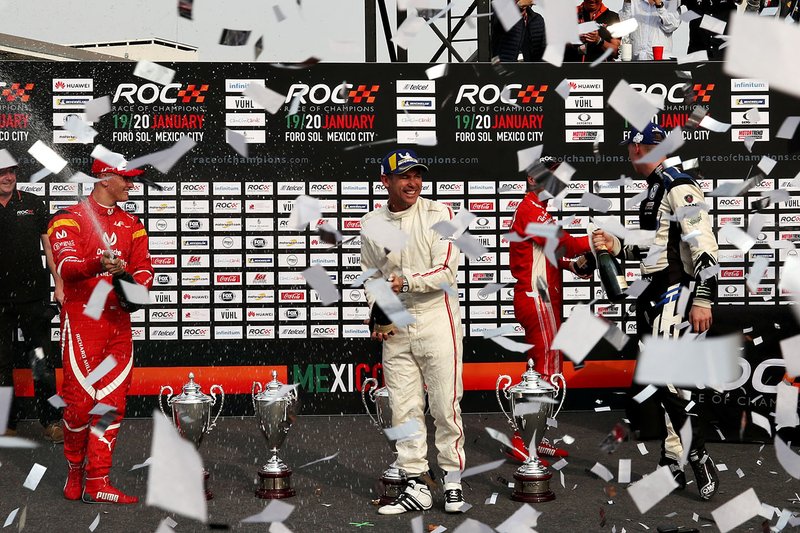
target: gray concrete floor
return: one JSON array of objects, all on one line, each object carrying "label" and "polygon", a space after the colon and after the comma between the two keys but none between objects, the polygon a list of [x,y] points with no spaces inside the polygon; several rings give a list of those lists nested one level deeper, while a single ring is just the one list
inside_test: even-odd
[{"label": "gray concrete floor", "polygon": [[[535,529],[541,533],[582,531],[656,531],[656,526],[673,525],[693,526],[702,531],[718,531],[711,519],[711,511],[752,486],[763,503],[800,512],[800,506],[790,501],[800,489],[800,483],[787,475],[776,461],[773,445],[713,443],[707,447],[715,460],[729,469],[721,474],[721,491],[711,502],[700,501],[693,483],[685,491],[672,493],[644,515],[639,514],[623,485],[605,482],[587,472],[598,461],[616,474],[619,459],[631,458],[634,481],[655,468],[659,454],[659,442],[645,442],[649,454],[642,456],[635,441],[625,442],[611,455],[598,448],[608,431],[625,415],[621,412],[565,412],[559,418],[559,427],[548,432],[551,439],[568,434],[575,438],[564,473],[564,488],[556,471],[551,484],[557,500],[533,505],[542,514]],[[391,459],[387,441],[370,426],[367,416],[300,417],[288,437],[282,458],[295,469],[293,480],[298,496],[285,501],[297,506],[285,525],[295,532],[383,531],[397,533],[410,531],[414,513],[387,517],[378,515],[370,501],[376,497],[376,479]],[[34,450],[0,449],[0,524],[15,507],[27,507],[25,532],[86,531],[99,512],[100,520],[96,532],[155,531],[161,519],[170,514],[143,504],[133,506],[89,505],[64,500],[61,493],[66,473],[61,446],[42,442],[38,422],[22,422],[19,434],[43,443]],[[174,515],[178,532],[218,529],[268,531],[268,524],[240,524],[239,520],[262,511],[266,502],[253,497],[257,468],[267,460],[267,449],[253,418],[230,417],[219,420],[217,429],[208,435],[200,447],[216,498],[209,503],[209,526]],[[509,499],[510,490],[502,482],[511,480],[515,466],[508,462],[497,469],[465,480],[465,499],[474,506],[464,515],[444,514],[441,492],[435,494],[434,508],[422,514],[425,532],[440,524],[453,532],[467,517],[496,527],[521,506]],[[147,469],[129,471],[133,465],[144,461],[149,455],[152,422],[143,418],[124,421],[111,478],[117,486],[144,499],[147,481]],[[502,459],[498,444],[485,433],[485,426],[508,432],[508,427],[501,414],[465,414],[467,467]],[[34,462],[48,469],[34,493],[21,486]],[[736,531],[762,531],[763,518],[753,518]],[[338,452],[337,459],[297,470],[298,466]],[[494,504],[484,503],[495,493],[499,493]],[[435,461],[435,451],[431,442],[428,456]],[[17,531],[16,521],[8,530]]]}]

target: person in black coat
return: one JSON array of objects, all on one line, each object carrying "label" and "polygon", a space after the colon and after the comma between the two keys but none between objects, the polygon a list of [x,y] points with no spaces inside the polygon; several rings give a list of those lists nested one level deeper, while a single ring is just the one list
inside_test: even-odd
[{"label": "person in black coat", "polygon": [[491,35],[492,56],[498,58],[502,62],[517,62],[521,53],[523,62],[536,62],[541,61],[546,47],[545,24],[543,17],[532,9],[533,0],[517,0],[521,13],[521,18],[513,27],[506,31],[495,14],[493,17]]},{"label": "person in black coat", "polygon": [[[689,23],[689,42],[687,52],[690,53],[706,49],[710,60],[724,60],[724,51],[719,48],[724,41],[716,37],[716,34],[700,27],[703,15],[707,15],[728,23],[732,13],[738,8],[739,0],[682,0],[682,5],[701,16]],[[728,29],[726,25],[726,34]]]}]

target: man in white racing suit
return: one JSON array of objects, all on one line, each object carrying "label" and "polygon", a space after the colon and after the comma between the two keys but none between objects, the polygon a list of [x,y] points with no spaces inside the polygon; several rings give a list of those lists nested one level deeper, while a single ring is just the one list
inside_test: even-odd
[{"label": "man in white racing suit", "polygon": [[[415,419],[422,434],[415,438],[397,441],[398,454],[395,466],[405,471],[409,479],[406,489],[394,502],[379,508],[379,514],[396,514],[430,509],[432,505],[430,489],[418,477],[428,472],[427,447],[424,411],[426,389],[436,428],[435,439],[438,465],[445,471],[445,511],[460,512],[464,502],[459,473],[464,469],[464,431],[461,416],[460,401],[463,394],[462,373],[462,329],[456,277],[460,254],[450,238],[442,236],[431,227],[436,223],[453,220],[453,212],[446,205],[419,197],[422,187],[422,172],[427,170],[412,150],[393,150],[382,160],[381,180],[388,192],[388,203],[362,217],[362,229],[390,225],[407,235],[408,239],[401,251],[392,251],[366,234],[362,236],[361,263],[362,270],[377,269],[372,277],[385,279],[413,319],[413,323],[403,326],[387,324],[373,331],[372,338],[384,343],[382,360],[385,383],[389,390],[394,428]],[[368,288],[368,297],[374,315],[383,313]]]}]

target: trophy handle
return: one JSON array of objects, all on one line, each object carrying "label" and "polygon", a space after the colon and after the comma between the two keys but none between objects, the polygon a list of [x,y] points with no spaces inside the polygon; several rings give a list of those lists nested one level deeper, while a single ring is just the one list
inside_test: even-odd
[{"label": "trophy handle", "polygon": [[210,431],[216,426],[216,422],[222,411],[224,404],[225,394],[223,388],[219,385],[212,385],[209,391],[213,399],[212,406],[216,404],[217,398],[214,392],[215,388],[219,390],[220,398],[220,405],[218,409],[217,413],[210,425],[208,431]]},{"label": "trophy handle", "polygon": [[[564,377],[562,373],[558,373],[550,376],[550,381],[552,385],[556,388],[556,396],[561,391],[561,399],[558,408],[553,416],[554,420],[560,412],[563,406],[565,398],[566,392],[566,382]],[[561,386],[558,385],[557,381],[561,381]]]},{"label": "trophy handle", "polygon": [[375,425],[375,426],[380,427],[380,423],[378,421],[376,417],[374,417],[368,405],[366,397],[369,384],[373,384],[371,390],[369,391],[370,395],[370,399],[374,402],[375,400],[373,394],[378,386],[378,381],[374,378],[366,378],[362,386],[361,394],[363,403],[367,413],[370,418]]},{"label": "trophy handle", "polygon": [[167,406],[169,402],[174,393],[173,389],[168,385],[161,387],[158,398],[158,406],[162,413],[167,419],[172,419],[168,416],[167,416],[162,403],[162,397],[165,390],[169,391],[166,397]]},{"label": "trophy handle", "polygon": [[[263,389],[261,383],[259,382],[253,382],[252,388],[251,391],[252,402],[254,410],[255,412],[256,408],[255,399],[257,393],[259,393],[261,393]],[[256,393],[256,389],[258,389],[258,390]]]},{"label": "trophy handle", "polygon": [[[500,375],[496,383],[496,394],[497,400],[502,412],[506,417],[509,424],[515,432],[517,429],[516,424],[511,416],[509,416],[500,397],[500,390],[502,390],[506,398],[510,397],[509,396],[507,390],[510,385],[511,385],[512,379],[509,375]],[[506,381],[506,384],[501,388],[501,382]]]}]

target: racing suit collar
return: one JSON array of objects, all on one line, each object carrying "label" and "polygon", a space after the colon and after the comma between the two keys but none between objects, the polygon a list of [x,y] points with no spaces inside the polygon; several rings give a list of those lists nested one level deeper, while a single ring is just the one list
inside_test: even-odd
[{"label": "racing suit collar", "polygon": [[91,210],[99,215],[112,216],[118,207],[116,205],[112,206],[105,206],[96,201],[94,197],[90,195],[87,201],[88,205],[90,206]]},{"label": "racing suit collar", "polygon": [[646,179],[648,184],[651,184],[662,181],[662,173],[664,169],[663,163],[656,167],[653,171]]},{"label": "racing suit collar", "polygon": [[390,219],[400,219],[410,215],[415,212],[422,199],[423,198],[418,197],[414,204],[405,210],[401,211],[393,212],[389,210],[388,205],[388,201],[385,208],[387,215]]}]

